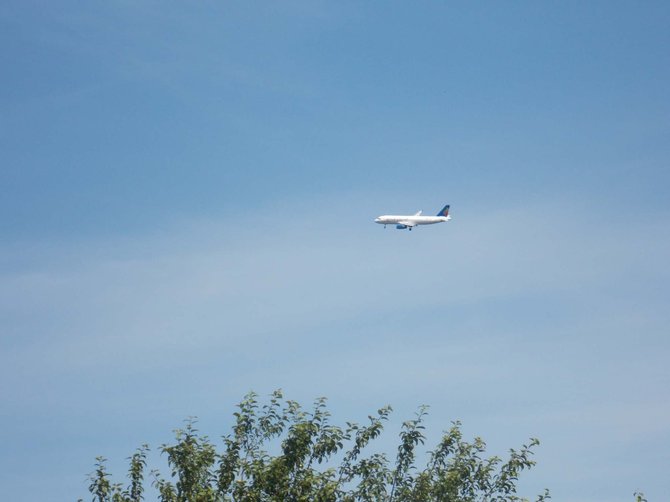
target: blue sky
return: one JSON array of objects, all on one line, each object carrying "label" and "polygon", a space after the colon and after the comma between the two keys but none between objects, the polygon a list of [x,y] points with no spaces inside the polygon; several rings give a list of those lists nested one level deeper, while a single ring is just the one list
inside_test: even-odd
[{"label": "blue sky", "polygon": [[[0,152],[0,395],[0,481],[9,500],[72,500],[83,495],[95,455],[105,454],[121,479],[124,459],[144,440],[159,446],[187,415],[201,416],[201,428],[213,438],[227,431],[233,404],[251,388],[264,395],[281,386],[289,397],[306,402],[326,394],[337,418],[364,420],[368,413],[389,402],[396,410],[383,444],[391,445],[400,423],[422,403],[430,404],[429,431],[434,441],[452,420],[462,419],[466,434],[483,436],[495,454],[539,436],[538,465],[522,482],[528,496],[549,486],[556,500],[589,501],[631,500],[635,489],[658,501],[667,495],[670,431],[668,309],[670,110],[670,8],[663,2],[460,3],[444,2],[58,2],[7,2],[0,5]],[[385,231],[371,220],[381,212],[436,212],[449,201],[454,218],[449,224],[410,232]]]}]

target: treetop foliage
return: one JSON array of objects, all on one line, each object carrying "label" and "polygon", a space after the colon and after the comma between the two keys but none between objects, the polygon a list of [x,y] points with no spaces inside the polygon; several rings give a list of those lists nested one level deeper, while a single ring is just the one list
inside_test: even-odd
[{"label": "treetop foliage", "polygon": [[[533,438],[519,449],[511,449],[506,461],[496,456],[485,457],[486,444],[479,437],[470,442],[463,439],[460,422],[454,422],[420,466],[417,461],[417,448],[425,442],[424,422],[428,409],[421,406],[415,416],[402,424],[396,456],[391,460],[384,453],[368,452],[370,443],[380,436],[392,410],[390,406],[382,407],[363,424],[348,422],[343,426],[331,425],[325,397],[317,399],[308,411],[294,401],[285,399],[278,389],[271,395],[268,403],[261,404],[256,393],[250,393],[238,404],[231,433],[223,438],[223,449],[219,452],[209,438],[198,431],[195,418],[188,419],[184,428],[176,430],[173,444],[163,444],[159,449],[166,457],[170,472],[167,477],[156,469],[150,471],[151,482],[161,502],[193,502],[330,501],[439,502],[516,501],[528,500],[517,495],[517,483],[520,473],[534,466],[533,450],[540,442]],[[112,482],[103,457],[97,457],[94,472],[89,475],[89,491],[94,502],[137,502],[144,500],[148,445],[142,445],[129,459],[128,486]],[[539,502],[549,499],[546,491],[534,499]],[[272,456],[268,450],[279,451]]]}]

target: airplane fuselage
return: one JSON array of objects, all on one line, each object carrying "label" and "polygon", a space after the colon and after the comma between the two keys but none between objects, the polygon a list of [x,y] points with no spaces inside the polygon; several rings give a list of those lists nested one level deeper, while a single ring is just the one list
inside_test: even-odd
[{"label": "airplane fuselage", "polygon": [[376,218],[374,221],[379,224],[399,224],[407,226],[406,223],[410,223],[416,225],[429,225],[448,221],[452,218],[448,216],[419,216],[397,215],[383,215]]}]

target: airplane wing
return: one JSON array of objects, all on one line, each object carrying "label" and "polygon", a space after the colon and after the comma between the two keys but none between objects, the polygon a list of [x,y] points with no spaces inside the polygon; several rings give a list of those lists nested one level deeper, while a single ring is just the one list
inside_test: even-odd
[{"label": "airplane wing", "polygon": [[403,225],[407,227],[413,227],[417,225],[417,223],[413,221],[405,220],[403,220],[398,222],[401,225]]}]

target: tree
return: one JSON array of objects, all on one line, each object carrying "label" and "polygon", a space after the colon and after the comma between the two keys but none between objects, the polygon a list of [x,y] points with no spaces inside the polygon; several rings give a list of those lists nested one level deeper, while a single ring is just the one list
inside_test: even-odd
[{"label": "tree", "polygon": [[[512,449],[507,460],[494,456],[485,458],[485,442],[477,437],[471,442],[463,440],[460,422],[454,422],[433,450],[429,452],[424,468],[417,467],[417,448],[425,442],[424,423],[428,408],[420,407],[414,418],[403,423],[395,459],[391,462],[384,453],[365,454],[370,443],[380,435],[391,412],[391,406],[382,407],[363,424],[347,422],[345,427],[331,425],[325,398],[318,398],[309,412],[296,402],[284,399],[281,391],[275,391],[266,405],[259,403],[257,394],[251,392],[238,404],[232,432],[223,438],[223,449],[219,453],[208,437],[200,434],[194,418],[188,419],[184,428],[175,431],[175,443],[160,446],[161,453],[166,455],[170,471],[169,480],[156,470],[152,470],[153,484],[161,502],[193,502],[330,501],[439,502],[518,501],[526,500],[517,495],[517,481],[521,472],[534,466],[533,450],[540,442],[533,438],[518,450]],[[105,458],[98,457],[88,486],[94,502],[140,502],[144,496],[144,475],[148,445],[143,445],[129,458],[128,487],[112,483],[105,467]],[[274,444],[281,452],[273,456],[266,449]],[[538,502],[549,499],[549,492],[536,496]]]}]

